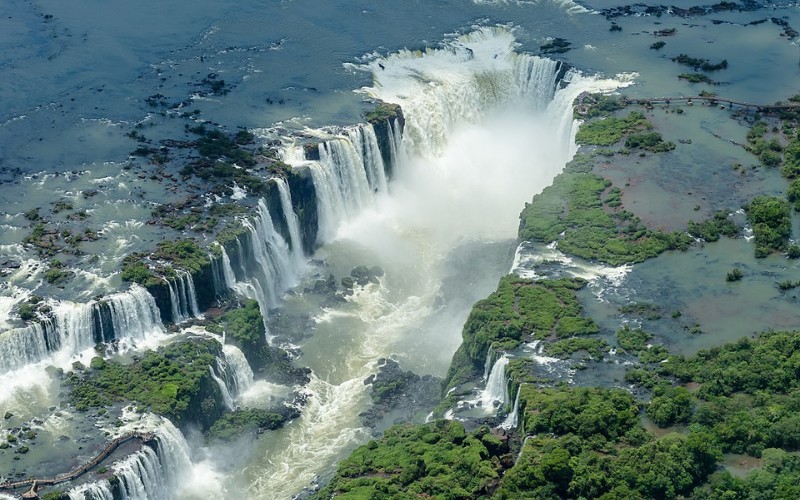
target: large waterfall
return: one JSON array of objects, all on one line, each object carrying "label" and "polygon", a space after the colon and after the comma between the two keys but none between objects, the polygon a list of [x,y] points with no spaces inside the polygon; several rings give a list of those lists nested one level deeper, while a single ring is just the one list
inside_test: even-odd
[{"label": "large waterfall", "polygon": [[[355,217],[374,204],[376,194],[388,192],[387,167],[382,156],[373,124],[361,124],[343,129],[339,135],[321,142],[318,147],[319,161],[306,160],[301,149],[296,149],[293,155],[286,155],[288,161],[295,165],[308,165],[312,175],[317,198],[319,225],[317,243],[324,243],[333,239],[340,224]],[[395,120],[388,122],[390,153],[391,161],[395,164],[400,155],[399,126]]]},{"label": "large waterfall", "polygon": [[491,370],[484,389],[480,398],[482,405],[486,408],[493,408],[497,402],[502,406],[508,402],[508,380],[504,369],[508,365],[509,359],[507,355],[503,354],[494,364]]},{"label": "large waterfall", "polygon": [[55,356],[60,364],[76,354],[100,342],[115,340],[144,340],[163,331],[158,309],[152,296],[142,287],[134,285],[128,291],[113,294],[100,300],[87,303],[57,302],[50,304],[52,315],[38,323],[32,323],[25,327],[0,333],[0,374]]},{"label": "large waterfall", "polygon": [[[506,28],[484,28],[446,42],[441,49],[401,51],[352,68],[371,72],[374,84],[362,90],[369,97],[402,106],[405,123],[401,136],[397,122],[389,122],[392,178],[388,191],[383,195],[381,180],[363,159],[371,154],[366,126],[320,133],[319,161],[303,155],[300,147],[284,157],[290,165],[309,167],[316,191],[319,225],[318,243],[326,243],[319,253],[340,263],[340,270],[375,261],[387,270],[381,284],[356,291],[341,309],[320,314],[314,335],[303,343],[304,360],[315,371],[308,389],[312,394],[301,418],[269,442],[258,442],[262,460],[233,480],[253,485],[243,495],[290,498],[321,472],[329,471],[342,452],[369,438],[360,425],[359,413],[365,409],[363,380],[375,371],[374,359],[398,353],[411,369],[443,374],[460,340],[461,326],[477,297],[468,294],[477,288],[471,277],[482,273],[484,261],[452,271],[450,258],[470,244],[484,248],[487,241],[508,241],[509,252],[518,227],[518,215],[525,202],[550,183],[574,152],[572,101],[583,91],[607,91],[620,86],[622,82],[585,77],[555,61],[517,52],[513,33]],[[509,402],[506,372],[508,357],[490,354],[482,403],[487,410]],[[480,284],[486,294],[508,268],[506,262]],[[460,284],[449,292],[465,300],[439,303],[448,279]]]},{"label": "large waterfall", "polygon": [[[446,281],[460,278],[447,260],[467,244],[513,240],[522,203],[549,183],[574,151],[572,101],[581,92],[613,89],[621,82],[584,77],[552,60],[515,52],[514,36],[506,29],[485,28],[447,42],[445,47],[424,52],[404,51],[369,62],[361,68],[373,72],[374,86],[363,90],[372,97],[403,106],[405,129],[395,119],[386,123],[392,165],[386,165],[373,124],[337,129],[317,144],[319,161],[300,157],[291,164],[308,167],[314,184],[319,225],[317,243],[336,243],[323,249],[345,273],[358,265],[380,264],[387,272],[381,283],[359,288],[336,313],[319,320],[313,336],[303,340],[303,361],[314,370],[303,415],[284,430],[254,443],[254,463],[233,474],[226,484],[239,497],[289,498],[327,469],[347,450],[369,438],[359,416],[369,400],[362,381],[376,371],[376,359],[398,353],[417,369],[431,359],[431,373],[442,374],[442,359],[451,355],[460,339],[460,328],[475,298],[466,294],[477,287],[465,279],[452,287],[462,300],[439,304]],[[164,330],[154,300],[145,289],[134,286],[127,292],[84,304],[54,303],[52,317],[17,330],[0,333],[0,374],[62,353],[67,358],[101,341],[145,339]],[[265,320],[270,309],[278,306],[285,291],[296,285],[306,263],[300,229],[287,182],[275,178],[288,237],[281,236],[264,199],[259,201],[256,217],[241,220],[245,231],[213,260],[217,283],[258,301]],[[120,485],[103,480],[69,490],[70,499],[106,499],[112,490],[122,498],[173,498],[193,466],[184,437],[165,421],[157,430],[157,446],[146,445],[111,467]],[[241,350],[225,345],[225,360],[209,368],[230,409],[254,379]],[[200,315],[191,274],[179,273],[167,282],[172,316],[177,321]],[[505,369],[509,358],[488,353],[482,402],[488,408],[509,402]],[[393,171],[390,188],[386,172]]]},{"label": "large waterfall", "polygon": [[176,275],[175,278],[165,280],[168,286],[172,316],[172,319],[175,324],[184,322],[191,318],[201,316],[197,302],[197,296],[193,279],[191,274],[184,270],[175,270]]}]

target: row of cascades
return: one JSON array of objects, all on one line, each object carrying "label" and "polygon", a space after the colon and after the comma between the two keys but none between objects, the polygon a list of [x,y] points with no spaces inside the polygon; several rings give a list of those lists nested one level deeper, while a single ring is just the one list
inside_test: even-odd
[{"label": "row of cascades", "polygon": [[[446,142],[447,128],[460,121],[477,121],[483,111],[515,94],[531,101],[534,111],[546,108],[556,97],[564,111],[557,117],[559,133],[569,135],[572,118],[570,103],[580,90],[556,96],[558,86],[577,74],[555,61],[512,52],[504,56],[511,60],[511,71],[496,70],[497,81],[491,82],[494,95],[475,91],[490,78],[490,70],[476,75],[471,88],[460,88],[445,97],[446,85],[441,85],[416,102],[390,95],[375,96],[390,102],[400,102],[407,117],[405,123],[398,117],[379,124],[363,124],[330,132],[316,147],[286,146],[283,159],[298,173],[305,171],[313,182],[317,229],[310,242],[299,219],[289,182],[282,178],[274,178],[279,200],[260,199],[254,215],[241,221],[245,230],[239,237],[213,250],[208,282],[196,286],[213,288],[214,296],[221,297],[230,291],[257,300],[266,324],[269,311],[279,305],[282,295],[297,283],[307,265],[310,250],[335,238],[340,225],[375,204],[377,197],[389,194],[389,178],[407,156],[424,157],[434,153]],[[167,282],[169,306],[161,305],[142,287],[132,286],[129,290],[84,304],[52,303],[53,314],[25,327],[0,333],[0,376],[29,364],[65,360],[98,343],[127,340],[134,342],[165,333],[164,322],[182,323],[203,313],[192,274],[178,271],[176,277]],[[189,447],[181,433],[166,420],[157,428],[155,444],[147,444],[111,467],[118,484],[104,479],[74,487],[67,494],[73,500],[172,498],[183,471],[191,469]],[[237,396],[253,384],[253,373],[242,352],[233,346],[223,345],[224,358],[207,368],[221,390],[226,407],[235,409]],[[488,353],[484,390],[479,397],[485,407],[509,404],[508,382],[505,370],[510,357]],[[495,65],[497,57],[468,51],[457,50],[454,57],[483,57]],[[518,397],[503,425],[516,426]],[[473,36],[496,37],[490,29]],[[397,58],[420,56],[400,52]]]},{"label": "row of cascades", "polygon": [[[169,298],[169,317],[165,318],[147,289],[134,285],[129,290],[86,303],[52,302],[52,313],[19,328],[0,333],[0,375],[38,362],[47,361],[62,364],[75,355],[97,344],[116,340],[136,342],[165,332],[164,323],[183,323],[201,315],[194,278],[190,272],[176,269],[176,277],[164,280]],[[215,295],[223,295],[229,290],[258,301],[262,314],[266,318],[269,310],[279,305],[281,295],[296,284],[306,267],[307,260],[298,219],[293,207],[291,193],[286,180],[278,177],[272,179],[276,185],[288,238],[281,235],[264,198],[258,201],[255,217],[241,220],[247,232],[228,248],[220,246],[221,255],[211,255],[211,277]],[[290,148],[289,155],[294,166],[309,168],[314,181],[320,224],[315,245],[331,239],[340,223],[373,202],[376,193],[387,193],[387,170],[374,128],[370,123],[345,129],[341,136],[318,144],[319,160],[305,160],[302,148]],[[396,158],[400,143],[400,124],[393,120],[387,124],[391,147],[387,157]]]}]

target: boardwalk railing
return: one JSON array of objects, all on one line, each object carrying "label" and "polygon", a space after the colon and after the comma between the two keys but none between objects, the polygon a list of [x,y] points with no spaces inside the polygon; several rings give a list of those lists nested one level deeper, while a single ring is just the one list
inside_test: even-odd
[{"label": "boardwalk railing", "polygon": [[[76,479],[98,465],[104,460],[120,446],[134,439],[138,439],[143,443],[152,442],[156,436],[152,433],[133,432],[117,438],[112,441],[97,455],[93,459],[79,467],[66,473],[60,474],[52,478],[48,478],[40,479],[36,477],[18,481],[0,483],[0,491],[5,490],[12,490],[31,486],[30,491],[26,493],[25,497],[30,498],[36,498],[35,491],[40,486],[50,486]],[[33,492],[33,496],[29,495]]]},{"label": "boardwalk railing", "polygon": [[[624,105],[633,104],[652,108],[654,104],[662,104],[683,103],[687,105],[691,105],[695,102],[706,102],[713,106],[719,105],[723,108],[725,104],[730,108],[735,106],[741,108],[752,109],[758,112],[771,112],[783,110],[787,110],[800,109],[800,103],[784,103],[768,105],[750,103],[721,97],[705,95],[698,96],[658,97],[646,97],[630,98],[623,95],[620,99]],[[583,115],[587,114],[591,106],[595,103],[595,99],[589,93],[583,93],[577,98],[576,110],[578,114]]]}]

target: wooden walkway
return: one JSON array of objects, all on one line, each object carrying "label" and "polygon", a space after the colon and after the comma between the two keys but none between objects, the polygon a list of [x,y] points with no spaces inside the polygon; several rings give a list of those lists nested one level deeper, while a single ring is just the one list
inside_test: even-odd
[{"label": "wooden walkway", "polygon": [[120,446],[132,440],[137,439],[144,443],[152,442],[155,438],[154,433],[149,433],[133,432],[117,438],[112,441],[96,456],[92,460],[73,470],[66,473],[57,475],[53,478],[38,479],[34,477],[20,481],[0,483],[0,491],[5,490],[12,490],[30,487],[29,491],[23,494],[23,498],[38,498],[36,491],[39,486],[50,486],[76,479],[98,465]]},{"label": "wooden walkway", "polygon": [[800,103],[790,103],[767,105],[750,103],[714,96],[692,96],[670,97],[638,98],[628,98],[623,96],[622,100],[628,104],[640,104],[638,105],[659,104],[684,103],[691,106],[695,101],[706,102],[713,106],[719,105],[721,106],[747,108],[754,109],[761,112],[766,112],[782,110],[800,109]]},{"label": "wooden walkway", "polygon": [[[655,104],[664,104],[669,105],[673,103],[680,103],[691,106],[696,102],[707,103],[711,106],[719,106],[724,109],[726,107],[731,108],[736,107],[744,109],[749,109],[766,113],[784,110],[789,110],[800,109],[800,103],[795,103],[791,102],[787,103],[767,105],[763,104],[757,104],[734,100],[716,96],[689,96],[667,97],[646,97],[630,98],[622,95],[620,99],[624,105],[642,105],[649,109],[653,108]],[[586,115],[591,107],[597,101],[588,93],[583,93],[577,97],[576,111],[580,115]]]}]

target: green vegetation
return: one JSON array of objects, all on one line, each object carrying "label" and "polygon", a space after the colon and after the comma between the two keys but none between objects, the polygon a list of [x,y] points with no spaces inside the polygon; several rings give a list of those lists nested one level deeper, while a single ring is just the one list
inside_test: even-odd
[{"label": "green vegetation", "polygon": [[766,257],[774,251],[782,251],[786,249],[791,232],[790,208],[788,202],[781,198],[762,195],[755,198],[745,207],[748,219],[753,226],[756,258]]},{"label": "green vegetation", "polygon": [[654,153],[665,152],[675,149],[676,145],[672,142],[664,142],[660,133],[656,132],[647,132],[645,133],[631,134],[626,138],[625,145],[626,148],[637,149],[643,149]]},{"label": "green vegetation", "polygon": [[800,179],[795,179],[791,181],[791,182],[787,190],[787,199],[793,206],[795,211],[800,211]]},{"label": "green vegetation", "polygon": [[568,358],[576,352],[581,351],[585,351],[592,357],[596,359],[602,359],[609,350],[609,346],[605,341],[597,339],[581,337],[573,337],[566,339],[557,341],[552,343],[546,344],[545,349],[550,355],[564,358]]},{"label": "green vegetation", "polygon": [[285,407],[275,410],[268,410],[248,408],[226,413],[214,423],[206,433],[207,438],[225,441],[232,441],[261,430],[274,430],[283,426],[286,421],[299,415],[297,410]]},{"label": "green vegetation", "polygon": [[611,188],[610,181],[589,172],[591,161],[587,163],[586,158],[577,154],[575,159],[566,166],[564,172],[558,175],[551,184],[526,205],[521,214],[520,239],[547,243],[558,241],[558,250],[587,259],[601,261],[614,265],[640,262],[657,255],[668,249],[687,249],[692,239],[683,232],[668,233],[646,229],[637,217],[621,208],[609,206],[603,202],[603,193]]},{"label": "green vegetation", "polygon": [[214,413],[220,411],[214,397],[218,388],[209,375],[209,367],[215,364],[217,356],[221,356],[221,346],[215,341],[210,339],[177,342],[161,348],[157,351],[146,351],[140,359],[127,365],[114,361],[106,361],[101,358],[93,358],[90,369],[80,372],[70,372],[66,380],[71,389],[70,400],[78,411],[85,411],[92,407],[104,407],[120,402],[135,402],[180,424],[188,420],[204,423],[213,420]]},{"label": "green vegetation", "polygon": [[710,434],[699,432],[685,436],[673,434],[654,440],[639,424],[640,407],[628,392],[617,389],[578,388],[562,389],[536,389],[528,384],[520,387],[521,426],[529,436],[516,463],[508,457],[506,444],[483,428],[467,434],[459,422],[441,421],[417,426],[405,425],[393,427],[380,439],[361,447],[341,463],[333,480],[315,498],[437,498],[599,498],[675,498],[689,493],[715,471],[720,453]]},{"label": "green vegetation", "polygon": [[652,125],[647,121],[643,114],[633,111],[626,117],[621,117],[609,116],[600,120],[589,121],[581,126],[576,135],[576,143],[581,144],[604,146],[609,146],[618,143],[624,135],[644,129],[651,129]]},{"label": "green vegetation", "polygon": [[248,299],[238,308],[227,311],[214,323],[205,327],[210,331],[219,334],[225,333],[227,338],[245,352],[254,352],[265,345],[265,328],[257,300]]},{"label": "green vegetation", "polygon": [[62,285],[71,277],[73,273],[67,269],[61,261],[57,259],[53,259],[49,264],[49,269],[45,272],[44,277],[47,283],[55,285]]},{"label": "green vegetation", "polygon": [[489,347],[501,350],[509,350],[515,348],[525,339],[565,338],[596,333],[599,327],[590,319],[581,317],[582,309],[575,293],[586,284],[581,279],[568,279],[533,281],[509,275],[500,280],[497,290],[489,296],[474,305],[462,332],[463,342],[456,353],[447,378],[449,387],[462,382],[482,367]]},{"label": "green vegetation", "polygon": [[649,303],[637,302],[638,303],[633,303],[620,307],[620,312],[623,314],[628,314],[638,316],[650,320],[659,320],[662,316],[661,310],[658,306]]},{"label": "green vegetation", "polygon": [[650,49],[653,50],[659,50],[665,46],[667,44],[663,41],[657,41],[650,45]]},{"label": "green vegetation", "polygon": [[602,116],[608,116],[613,113],[624,108],[626,103],[619,97],[607,95],[599,93],[594,94],[583,94],[576,99],[576,118],[581,118],[585,119]]},{"label": "green vegetation", "polygon": [[689,220],[687,230],[690,235],[696,238],[701,238],[707,242],[713,242],[719,240],[720,236],[735,237],[739,234],[740,228],[732,221],[728,217],[727,211],[719,211],[714,214],[713,218],[699,223]]},{"label": "green vegetation", "polygon": [[716,84],[716,82],[706,75],[701,73],[683,73],[678,75],[678,78],[685,80],[691,83],[699,83]]},{"label": "green vegetation", "polygon": [[158,285],[162,279],[156,275],[145,262],[141,261],[147,256],[141,253],[134,253],[125,257],[122,262],[122,266],[121,279],[126,282],[137,283],[145,287]]},{"label": "green vegetation", "polygon": [[484,427],[470,433],[466,432],[462,424],[456,421],[441,421],[417,426],[405,424],[393,427],[387,430],[382,438],[360,447],[339,464],[336,475],[329,484],[312,498],[327,499],[334,495],[343,499],[434,498],[477,498],[487,494],[490,489],[498,481],[499,455],[505,451],[503,443]]},{"label": "green vegetation", "polygon": [[635,354],[647,348],[647,344],[653,337],[653,335],[638,328],[636,329],[631,329],[627,324],[624,327],[616,332],[617,342],[624,350]]},{"label": "green vegetation", "polygon": [[[782,448],[789,451],[800,450],[800,379],[797,375],[797,362],[800,357],[800,335],[796,332],[768,332],[755,339],[743,339],[735,343],[701,352],[691,358],[671,357],[657,368],[658,376],[672,378],[683,384],[693,382],[701,386],[691,396],[691,403],[686,403],[686,394],[681,391],[658,390],[656,394],[663,398],[681,400],[669,403],[683,407],[690,405],[695,407],[690,416],[678,420],[667,418],[663,420],[664,426],[680,420],[691,423],[693,431],[711,433],[726,453],[746,453],[759,457],[766,448]],[[671,385],[666,379],[657,383]],[[794,473],[800,475],[800,469]]]},{"label": "green vegetation", "polygon": [[165,260],[170,261],[174,267],[186,270],[193,273],[200,272],[203,267],[210,264],[210,260],[207,251],[200,247],[195,239],[183,239],[175,241],[163,241],[159,243],[156,250],[153,254],[153,259]]},{"label": "green vegetation", "polygon": [[385,103],[381,102],[372,109],[366,112],[365,117],[366,121],[370,123],[382,123],[397,116],[400,108],[398,104]]},{"label": "green vegetation", "polygon": [[734,268],[726,274],[726,281],[731,282],[733,282],[741,280],[743,276],[743,272],[738,268]]},{"label": "green vegetation", "polygon": [[696,70],[700,70],[708,72],[721,70],[727,68],[728,64],[727,60],[724,59],[718,63],[713,64],[707,59],[689,57],[687,54],[680,54],[676,57],[671,58],[671,60],[678,63],[692,68]]}]

